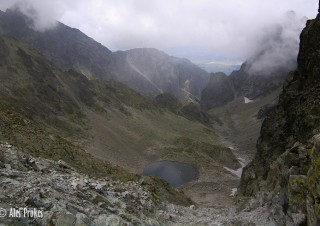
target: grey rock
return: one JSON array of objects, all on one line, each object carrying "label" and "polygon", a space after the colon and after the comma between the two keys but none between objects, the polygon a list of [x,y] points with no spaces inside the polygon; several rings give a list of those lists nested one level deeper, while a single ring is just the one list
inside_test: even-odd
[{"label": "grey rock", "polygon": [[131,224],[125,221],[120,217],[116,215],[99,215],[97,219],[93,221],[96,226],[107,226],[105,225],[112,226],[120,226],[127,225],[127,226],[131,225]]},{"label": "grey rock", "polygon": [[[240,211],[236,212],[233,208],[227,209],[222,212],[215,209],[199,207],[195,208],[188,206],[181,206],[159,201],[153,201],[149,190],[145,183],[152,183],[151,179],[141,179],[140,182],[136,181],[121,182],[110,178],[91,178],[85,175],[80,174],[71,168],[67,170],[60,163],[40,158],[29,157],[34,160],[32,164],[42,164],[53,170],[47,171],[31,170],[25,171],[18,167],[17,169],[11,170],[0,168],[1,181],[0,185],[1,195],[1,203],[5,203],[6,208],[11,208],[6,203],[15,203],[15,206],[25,206],[43,210],[43,218],[35,219],[26,219],[19,221],[16,225],[28,225],[36,223],[38,225],[75,225],[79,226],[120,225],[203,225],[235,225],[231,222],[248,222],[246,219],[250,218],[254,223],[263,221],[263,225],[268,225],[268,215],[271,211],[262,204],[264,200],[263,196],[259,197],[252,205],[250,212]],[[5,155],[5,161],[19,165],[21,161],[26,163],[26,158],[17,158],[23,154],[14,148],[4,148]],[[10,219],[0,219],[0,223],[11,225],[15,225]],[[0,208],[4,206],[0,204]]]},{"label": "grey rock", "polygon": [[4,164],[4,165],[7,170],[11,170],[11,165],[9,164]]},{"label": "grey rock", "polygon": [[75,216],[71,214],[60,214],[62,215],[58,215],[55,223],[53,224],[56,226],[74,226],[76,222],[76,220],[77,220]]}]

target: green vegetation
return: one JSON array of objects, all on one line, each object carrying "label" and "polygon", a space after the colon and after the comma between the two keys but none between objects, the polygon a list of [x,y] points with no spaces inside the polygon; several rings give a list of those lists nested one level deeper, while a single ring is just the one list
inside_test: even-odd
[{"label": "green vegetation", "polygon": [[178,113],[178,111],[182,106],[182,105],[178,99],[172,95],[168,93],[164,93],[155,97],[155,100],[156,104],[162,108],[169,109],[170,111]]},{"label": "green vegetation", "polygon": [[311,166],[308,172],[307,181],[306,180],[306,185],[311,195],[312,199],[314,203],[314,210],[316,215],[319,220],[320,216],[320,196],[319,192],[320,186],[320,178],[319,174],[320,166],[320,152],[319,147],[313,146],[313,147],[310,152],[311,152]]},{"label": "green vegetation", "polygon": [[189,120],[199,122],[205,125],[210,125],[211,121],[210,118],[206,112],[201,110],[199,104],[197,104],[190,102],[184,104],[181,102],[175,97],[168,93],[164,93],[159,95],[155,98],[155,103],[157,107],[165,111],[170,111],[173,113],[186,118]]},{"label": "green vegetation", "polygon": [[6,64],[0,65],[0,77],[1,81],[0,88],[0,96],[1,104],[8,107],[14,111],[20,113],[28,118],[44,125],[53,132],[57,132],[62,135],[68,137],[75,135],[78,137],[83,137],[87,128],[86,123],[87,119],[80,106],[76,103],[61,79],[64,77],[64,73],[60,71],[54,66],[44,59],[35,51],[31,49],[27,46],[16,41],[14,39],[1,37],[2,44],[6,46],[8,53],[5,58]]},{"label": "green vegetation", "polygon": [[115,107],[119,109],[122,107],[123,108],[126,106],[132,107],[136,109],[143,110],[155,110],[156,107],[152,99],[147,97],[143,96],[135,91],[126,86],[125,85],[115,81],[94,80],[93,82],[95,86],[98,100],[103,103],[107,103],[110,105],[107,107]]},{"label": "green vegetation", "polygon": [[201,166],[206,166],[209,168],[213,161],[214,162],[226,166],[232,169],[237,169],[241,167],[237,159],[234,155],[230,150],[231,149],[221,146],[213,145],[211,144],[195,140],[185,137],[180,137],[175,140],[173,144],[169,146],[162,149],[161,152],[164,159],[173,159],[178,161],[182,159],[188,162],[195,164],[201,163]]},{"label": "green vegetation", "polygon": [[291,175],[289,178],[289,183],[288,187],[289,195],[289,206],[292,211],[296,213],[297,212],[302,212],[306,213],[306,209],[307,191],[306,176],[302,175]]},{"label": "green vegetation", "polygon": [[100,177],[108,176],[120,180],[131,180],[137,177],[136,176],[127,172],[119,167],[112,166],[104,161],[95,158],[79,147],[73,144],[69,141],[61,137],[61,136],[49,133],[46,129],[17,113],[1,106],[0,109],[0,139],[13,145],[26,153],[32,154],[33,156],[51,159],[56,161],[61,160],[65,162],[70,166],[85,174]]}]

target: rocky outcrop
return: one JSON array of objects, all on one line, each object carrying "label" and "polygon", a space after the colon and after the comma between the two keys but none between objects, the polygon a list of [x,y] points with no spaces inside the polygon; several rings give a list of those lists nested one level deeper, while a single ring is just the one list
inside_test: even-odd
[{"label": "rocky outcrop", "polygon": [[277,206],[278,211],[269,213],[276,219],[277,225],[297,225],[304,222],[309,225],[318,225],[320,217],[318,205],[319,189],[318,184],[319,178],[319,174],[315,172],[318,157],[319,147],[319,140],[315,139],[320,130],[320,104],[320,63],[319,45],[320,41],[320,18],[308,21],[306,28],[302,31],[298,61],[298,66],[297,70],[290,74],[285,83],[283,91],[280,96],[279,103],[269,116],[264,121],[261,130],[261,134],[257,144],[257,153],[254,159],[249,165],[244,168],[240,186],[240,194],[252,196],[266,192],[273,207]]},{"label": "rocky outcrop", "polygon": [[223,73],[214,73],[212,74],[211,74],[209,82],[206,87],[202,92],[201,97],[201,107],[206,110],[208,110],[212,108],[221,106],[233,100],[234,98],[234,89],[229,80],[228,76]]}]

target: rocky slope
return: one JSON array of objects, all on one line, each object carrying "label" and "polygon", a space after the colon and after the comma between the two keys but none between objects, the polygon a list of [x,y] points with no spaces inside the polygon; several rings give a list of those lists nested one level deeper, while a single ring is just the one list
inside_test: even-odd
[{"label": "rocky slope", "polygon": [[187,99],[191,97],[193,99],[199,99],[201,90],[203,89],[208,79],[208,73],[198,67],[187,60],[171,57],[164,53],[154,49],[138,49],[129,51],[113,53],[108,49],[76,29],[71,28],[59,22],[56,27],[43,31],[37,31],[32,28],[33,21],[29,19],[17,10],[8,10],[0,14],[0,33],[12,36],[19,40],[29,44],[47,58],[62,69],[73,69],[83,74],[92,80],[97,78],[107,80],[112,79],[123,83],[137,91],[150,96],[155,96],[164,92],[168,92],[179,98]]},{"label": "rocky slope", "polygon": [[[0,207],[2,211],[6,209],[6,217],[1,216],[0,223],[3,225],[143,225],[163,225],[172,222],[174,217],[178,213],[168,210],[169,203],[164,201],[162,195],[157,192],[158,188],[170,189],[164,182],[147,177],[136,180],[122,182],[114,178],[107,176],[103,178],[90,177],[84,174],[79,173],[63,161],[54,161],[41,158],[35,158],[29,154],[23,153],[11,145],[0,142],[0,187],[1,191],[0,200]],[[24,215],[24,210],[21,210],[20,216],[12,217],[8,216],[11,208],[16,208],[18,212],[20,208],[26,208],[30,210],[36,209],[37,214],[32,216],[28,215]],[[171,195],[177,199],[177,191],[171,190]],[[192,205],[191,201],[185,198],[184,205]]]},{"label": "rocky slope", "polygon": [[290,74],[286,81],[283,91],[280,96],[279,103],[270,115],[264,121],[261,130],[261,134],[257,144],[257,153],[254,159],[244,170],[241,181],[240,188],[240,193],[244,195],[257,195],[266,194],[265,201],[274,207],[275,211],[269,213],[271,218],[273,218],[277,225],[296,225],[299,223],[307,225],[318,225],[320,217],[319,213],[319,172],[317,172],[319,160],[319,131],[320,125],[319,114],[320,110],[319,105],[320,90],[319,75],[320,67],[319,62],[320,20],[318,16],[316,19],[308,21],[306,28],[302,31],[298,61],[298,66],[297,70]]},{"label": "rocky slope", "polygon": [[[26,225],[57,226],[63,225],[68,226],[110,225],[119,226],[148,225],[152,226],[169,225],[181,226],[186,225],[220,225],[241,226],[268,225],[273,222],[267,219],[269,209],[260,207],[253,211],[249,210],[257,204],[253,202],[241,211],[235,208],[222,208],[202,207],[192,203],[179,192],[171,189],[162,181],[147,177],[122,181],[109,175],[101,177],[93,177],[79,172],[69,165],[62,161],[54,161],[28,154],[5,142],[0,142],[0,224],[5,226],[13,225],[22,226]],[[165,195],[169,195],[176,204],[170,203]],[[179,197],[182,198],[178,204]]]}]

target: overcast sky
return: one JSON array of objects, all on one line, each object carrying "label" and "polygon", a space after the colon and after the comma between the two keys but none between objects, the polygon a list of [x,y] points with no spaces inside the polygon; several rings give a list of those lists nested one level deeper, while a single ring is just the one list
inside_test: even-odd
[{"label": "overcast sky", "polygon": [[[29,0],[23,7],[26,11],[31,6],[38,12],[36,25],[41,29],[45,29],[53,25],[55,20],[59,20],[69,26],[77,28],[112,50],[123,50],[140,47],[154,47],[165,51],[172,55],[189,58],[195,61],[199,60],[212,61],[241,62],[251,56],[262,37],[275,23],[284,26],[287,22],[287,11],[294,10],[298,19],[304,17],[313,18],[317,15],[318,0],[223,0],[86,0]],[[0,9],[3,10],[20,1],[10,0],[0,0]],[[300,31],[304,25],[294,21],[295,28],[299,32],[292,32],[291,37],[298,39]]]}]

